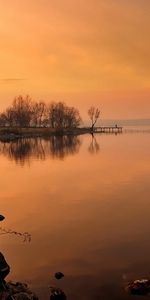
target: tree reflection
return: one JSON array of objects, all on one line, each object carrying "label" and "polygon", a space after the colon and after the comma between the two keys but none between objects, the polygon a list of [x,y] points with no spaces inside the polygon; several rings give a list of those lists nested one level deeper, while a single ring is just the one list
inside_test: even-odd
[{"label": "tree reflection", "polygon": [[92,139],[88,149],[91,154],[96,154],[100,151],[100,147],[94,135],[92,133]]},{"label": "tree reflection", "polygon": [[5,143],[0,142],[0,154],[2,154],[6,156],[10,159],[15,161],[15,162],[23,165],[27,162],[31,162],[30,161],[31,158],[35,158],[41,160],[45,160],[45,158],[49,156],[53,158],[54,159],[63,159],[67,156],[69,155],[73,155],[79,151],[81,144],[79,137],[70,135],[68,136],[52,136],[48,138],[25,138]]}]

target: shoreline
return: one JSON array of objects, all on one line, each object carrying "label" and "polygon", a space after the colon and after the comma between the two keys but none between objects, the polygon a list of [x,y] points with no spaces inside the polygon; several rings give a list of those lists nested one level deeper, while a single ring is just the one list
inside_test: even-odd
[{"label": "shoreline", "polygon": [[58,130],[59,129],[46,128],[28,127],[30,128],[0,128],[0,141],[3,142],[9,142],[14,141],[18,139],[29,138],[38,138],[56,136],[61,136],[72,135],[72,136],[85,134],[87,133],[92,134],[93,132],[91,129],[83,128],[64,129]]},{"label": "shoreline", "polygon": [[31,127],[22,128],[14,127],[0,127],[0,141],[3,142],[9,142],[14,141],[18,139],[29,138],[38,138],[56,136],[62,137],[63,136],[69,136],[69,135],[73,136],[87,134],[94,134],[98,133],[115,134],[122,133],[122,128],[120,132],[118,129],[122,127],[96,127],[93,129],[89,127],[78,128],[56,129],[51,128]]}]

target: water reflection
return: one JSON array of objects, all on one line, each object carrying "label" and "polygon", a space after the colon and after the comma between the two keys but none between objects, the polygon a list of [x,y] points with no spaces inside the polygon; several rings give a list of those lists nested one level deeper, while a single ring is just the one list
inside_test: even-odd
[{"label": "water reflection", "polygon": [[100,147],[97,141],[95,136],[92,134],[91,137],[92,135],[92,139],[90,144],[88,150],[91,154],[96,154],[100,151]]},{"label": "water reflection", "polygon": [[53,136],[49,138],[28,138],[20,139],[13,141],[5,143],[0,142],[0,154],[2,154],[6,156],[10,159],[16,161],[14,162],[19,163],[23,165],[27,162],[30,162],[31,157],[32,158],[37,158],[35,159],[45,160],[45,158],[49,156],[53,158],[54,159],[63,159],[67,156],[69,155],[73,155],[79,151],[81,144],[80,138],[76,136],[61,136],[59,137]]},{"label": "water reflection", "polygon": [[[78,155],[74,155],[73,159],[67,159],[62,163],[55,159],[51,164],[49,159],[43,163],[33,163],[30,168],[18,168],[16,164],[8,162],[8,157],[0,156],[1,169],[0,192],[1,213],[5,215],[9,221],[7,228],[19,228],[20,232],[30,231],[34,238],[30,244],[17,243],[22,238],[8,234],[0,235],[1,249],[6,255],[13,269],[10,279],[23,282],[29,280],[34,290],[41,300],[49,299],[49,293],[48,286],[53,286],[57,284],[53,275],[56,271],[62,271],[65,275],[64,279],[59,282],[59,287],[63,289],[70,300],[96,299],[111,300],[128,300],[132,297],[124,292],[124,282],[140,278],[149,278],[150,262],[149,256],[150,246],[149,238],[150,230],[150,205],[149,201],[150,189],[149,181],[150,173],[149,163],[150,159],[149,151],[150,147],[150,140],[147,134],[135,135],[130,134],[120,135],[100,135],[95,136],[100,146],[102,142],[102,151],[94,155],[87,151],[92,139],[90,135],[81,136],[82,144]],[[53,145],[48,141],[33,140],[32,143],[42,143],[46,149]]]}]

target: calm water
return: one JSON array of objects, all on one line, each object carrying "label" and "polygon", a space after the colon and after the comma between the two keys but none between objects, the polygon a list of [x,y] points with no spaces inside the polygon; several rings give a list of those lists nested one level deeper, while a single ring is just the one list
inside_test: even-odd
[{"label": "calm water", "polygon": [[[114,300],[131,299],[122,289],[126,281],[143,277],[150,277],[150,159],[150,132],[127,132],[120,135],[97,135],[95,140],[90,135],[72,138],[44,140],[27,140],[4,144],[0,143],[0,214],[6,215],[6,220],[0,224],[2,226],[0,239],[1,250],[12,268],[9,278],[13,280],[21,280],[30,284],[33,290],[37,292],[41,300],[48,299],[48,286],[56,285],[65,290],[69,300],[88,300],[93,299]],[[31,241],[23,242],[23,236],[12,233],[4,234],[3,229],[29,233],[32,237]],[[66,277],[57,283],[53,278],[53,274],[57,271],[62,271]]]}]

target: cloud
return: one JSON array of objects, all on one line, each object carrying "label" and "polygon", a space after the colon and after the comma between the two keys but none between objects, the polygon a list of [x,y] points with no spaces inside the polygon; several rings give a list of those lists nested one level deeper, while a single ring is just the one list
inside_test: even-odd
[{"label": "cloud", "polygon": [[2,78],[1,80],[0,78],[0,82],[6,83],[10,84],[8,83],[16,83],[20,81],[24,81],[27,79],[23,78]]},{"label": "cloud", "polygon": [[14,0],[12,5],[9,0],[0,0],[0,17],[1,21],[0,36],[0,56],[1,74],[7,77],[7,74],[13,74],[16,78],[4,78],[0,82],[11,83],[10,87],[18,89],[17,82],[25,79],[17,78],[17,74],[22,74],[26,78],[30,77],[31,81],[23,84],[19,88],[25,88],[31,90],[31,92],[42,92],[47,93],[60,91],[61,93],[66,92],[106,91],[146,89],[150,87],[150,64],[149,60],[150,44],[149,38],[150,34],[150,20],[149,18],[150,0],[82,0],[52,0],[24,1]]}]

